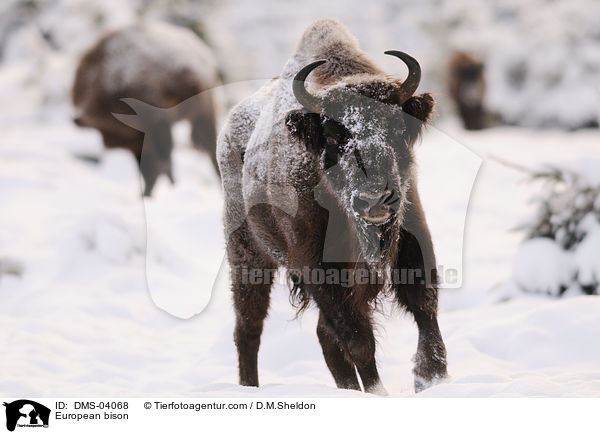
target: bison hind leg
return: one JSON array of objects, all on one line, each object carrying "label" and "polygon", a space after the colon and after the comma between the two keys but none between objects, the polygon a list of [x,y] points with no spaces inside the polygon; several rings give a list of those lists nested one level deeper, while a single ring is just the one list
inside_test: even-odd
[{"label": "bison hind leg", "polygon": [[[227,251],[231,269],[231,276],[234,307],[236,318],[234,333],[234,340],[238,354],[239,384],[245,386],[259,386],[257,361],[264,321],[267,316],[270,302],[271,278],[271,273],[275,268],[269,258],[260,252],[255,245],[249,232],[246,221],[242,226],[232,233],[227,240]],[[252,278],[252,274],[247,274],[251,270],[262,270],[262,277],[257,279]]]}]

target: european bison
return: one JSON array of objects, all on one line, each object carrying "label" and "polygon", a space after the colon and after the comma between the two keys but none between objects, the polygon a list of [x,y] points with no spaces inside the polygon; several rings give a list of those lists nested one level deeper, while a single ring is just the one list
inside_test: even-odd
[{"label": "european bison", "polygon": [[[107,34],[85,53],[78,66],[72,91],[72,99],[77,113],[76,124],[98,129],[107,148],[125,148],[131,150],[137,158],[144,181],[144,195],[150,195],[157,178],[164,173],[173,181],[171,155],[173,145],[170,126],[178,120],[187,119],[191,121],[193,146],[207,152],[218,171],[215,154],[216,141],[215,118],[215,106],[211,92],[206,92],[218,84],[218,75],[214,58],[208,47],[189,30],[161,23],[141,23]],[[137,114],[134,121],[130,120],[127,125],[116,118],[113,113],[130,114],[132,107]]]},{"label": "european bison", "polygon": [[349,31],[336,20],[324,19],[314,22],[304,33],[296,51],[283,68],[282,74],[233,109],[218,139],[217,152],[225,195],[224,220],[236,318],[234,337],[238,352],[240,385],[258,386],[257,356],[264,319],[267,315],[273,273],[281,266],[287,270],[294,298],[303,309],[312,301],[320,310],[317,333],[326,363],[338,387],[360,390],[356,368],[366,392],[385,394],[376,366],[373,310],[380,295],[389,294],[413,316],[420,332],[414,370],[416,391],[446,376],[446,352],[437,321],[437,284],[433,246],[417,190],[413,146],[435,103],[430,94],[413,95],[421,79],[418,61],[400,51],[387,51],[407,64],[410,73],[404,82],[389,77],[366,57]]},{"label": "european bison", "polygon": [[469,130],[476,130],[485,128],[486,116],[486,111],[484,107],[485,90],[486,86],[483,72],[484,66],[482,62],[478,60],[470,54],[462,51],[453,52],[448,64],[448,85],[449,93],[462,120],[465,128]]}]

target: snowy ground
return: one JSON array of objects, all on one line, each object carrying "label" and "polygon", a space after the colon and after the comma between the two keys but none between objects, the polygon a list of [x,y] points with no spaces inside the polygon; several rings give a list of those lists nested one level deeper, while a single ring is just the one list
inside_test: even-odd
[{"label": "snowy ground", "polygon": [[[261,389],[237,387],[236,357],[232,337],[233,313],[230,304],[226,269],[222,268],[211,298],[212,281],[224,256],[220,223],[221,192],[209,162],[186,147],[185,128],[179,128],[176,167],[177,186],[158,184],[156,198],[144,205],[133,159],[124,152],[103,153],[98,134],[73,127],[64,112],[46,118],[35,113],[3,118],[0,148],[0,264],[11,273],[0,275],[0,346],[5,349],[0,362],[0,394],[7,396],[136,396],[145,395],[204,396],[365,396],[336,389],[323,360],[315,334],[316,316],[312,309],[296,321],[284,287],[274,287],[271,313],[267,321],[259,358]],[[510,278],[521,234],[509,231],[530,213],[527,201],[537,186],[524,183],[522,174],[488,159],[490,154],[524,165],[600,156],[599,131],[543,132],[505,128],[467,134],[449,122],[430,129],[420,146],[421,188],[440,263],[454,265],[462,262],[459,245],[471,185],[481,159],[458,144],[463,142],[483,159],[472,193],[464,236],[464,274],[460,288],[442,290],[439,322],[448,349],[450,380],[425,391],[419,396],[600,396],[600,297],[553,298],[520,296],[498,304],[505,297],[498,285]],[[416,348],[416,329],[410,318],[390,309],[378,319],[378,360],[384,384],[392,396],[413,395],[411,358]],[[74,154],[103,155],[98,165],[75,158]]]}]

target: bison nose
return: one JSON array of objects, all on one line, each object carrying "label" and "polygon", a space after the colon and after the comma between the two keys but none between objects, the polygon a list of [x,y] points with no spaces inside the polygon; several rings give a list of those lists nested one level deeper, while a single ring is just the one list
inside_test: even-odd
[{"label": "bison nose", "polygon": [[387,222],[393,214],[391,205],[393,204],[394,191],[389,190],[386,190],[378,192],[363,192],[356,195],[353,202],[354,211],[363,219],[370,224],[381,224]]}]

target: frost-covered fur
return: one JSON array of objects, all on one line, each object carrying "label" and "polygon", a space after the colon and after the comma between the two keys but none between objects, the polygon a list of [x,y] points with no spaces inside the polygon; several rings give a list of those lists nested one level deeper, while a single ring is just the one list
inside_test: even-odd
[{"label": "frost-covered fur", "polygon": [[[385,394],[377,373],[372,319],[373,303],[387,287],[400,304],[414,315],[420,334],[415,370],[417,387],[446,376],[445,350],[436,320],[437,294],[433,248],[416,187],[412,147],[433,106],[433,100],[428,93],[399,102],[395,98],[402,81],[389,78],[360,51],[356,40],[341,23],[325,18],[312,24],[305,32],[294,54],[285,65],[280,76],[234,108],[219,136],[217,150],[225,195],[225,227],[228,257],[232,272],[234,303],[237,318],[235,336],[239,359],[240,384],[258,386],[257,355],[263,323],[269,304],[270,281],[250,282],[244,280],[243,270],[286,268],[293,283],[293,294],[305,308],[312,299],[320,310],[318,334],[326,362],[338,387],[360,389],[355,369],[359,372],[365,391]],[[409,269],[421,271],[420,281],[396,283],[389,280],[356,284],[346,287],[333,283],[313,283],[300,273],[303,268],[340,271],[359,269],[383,274],[391,269]],[[311,113],[299,104],[292,92],[292,80],[301,68],[318,59],[328,60],[308,76],[307,89],[325,103],[322,113]],[[389,189],[391,218],[384,223],[372,224],[361,214],[357,198]],[[331,152],[331,137],[337,137],[336,152]]]},{"label": "frost-covered fur", "polygon": [[[291,135],[286,125],[286,118],[290,111],[302,108],[292,93],[292,79],[303,66],[317,59],[328,59],[327,63],[313,72],[307,81],[313,78],[312,88],[321,89],[328,84],[338,83],[343,77],[352,82],[365,77],[384,78],[384,73],[373,64],[359,48],[356,38],[339,21],[324,19],[315,22],[306,30],[294,54],[285,65],[279,78],[266,85],[254,95],[233,108],[223,129],[219,134],[217,156],[222,174],[227,204],[226,233],[232,233],[245,219],[248,211],[255,203],[263,203],[265,198],[290,197],[295,198],[296,192],[308,184],[313,184],[313,180],[305,178],[314,176],[318,170],[309,167],[316,162],[302,143]],[[292,211],[291,204],[286,201],[273,200],[272,203]],[[243,179],[245,196],[241,197],[240,174]]]},{"label": "frost-covered fur", "polygon": [[[215,117],[215,103],[210,89],[216,86],[218,82],[216,63],[210,50],[200,39],[189,30],[157,22],[143,22],[105,35],[82,57],[76,73],[72,91],[72,97],[76,112],[75,122],[79,125],[93,127],[101,132],[106,148],[123,147],[131,150],[138,159],[145,184],[145,194],[149,195],[158,176],[163,173],[171,177],[171,159],[172,141],[170,129],[173,122],[188,118],[192,124],[192,140],[197,148],[207,152],[217,168],[215,152],[216,142]],[[126,115],[117,120],[114,113]],[[132,108],[136,114],[134,120],[130,115]],[[125,125],[119,120],[130,119]]]}]

